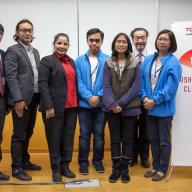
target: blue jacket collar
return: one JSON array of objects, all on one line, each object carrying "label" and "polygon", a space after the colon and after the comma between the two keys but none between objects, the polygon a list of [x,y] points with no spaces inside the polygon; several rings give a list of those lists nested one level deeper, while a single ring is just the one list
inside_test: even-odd
[{"label": "blue jacket collar", "polygon": [[[101,50],[101,48],[99,52],[96,56],[98,60],[101,60],[102,54],[103,54]],[[89,59],[89,49],[86,53],[86,54]]]},{"label": "blue jacket collar", "polygon": [[164,64],[165,64],[167,60],[171,57],[172,53],[170,51],[164,58],[160,58],[161,62]]}]

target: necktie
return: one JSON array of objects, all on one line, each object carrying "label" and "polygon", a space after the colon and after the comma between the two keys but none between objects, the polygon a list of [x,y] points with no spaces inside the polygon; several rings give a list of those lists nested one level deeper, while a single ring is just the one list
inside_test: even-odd
[{"label": "necktie", "polygon": [[3,87],[2,72],[2,64],[0,59],[0,93],[3,97],[4,88]]},{"label": "necktie", "polygon": [[138,55],[137,55],[140,62],[142,65],[142,58],[143,54],[140,52],[139,51]]}]

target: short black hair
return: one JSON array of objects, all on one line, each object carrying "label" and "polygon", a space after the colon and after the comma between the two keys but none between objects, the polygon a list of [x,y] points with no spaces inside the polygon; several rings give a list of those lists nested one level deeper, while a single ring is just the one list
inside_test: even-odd
[{"label": "short black hair", "polygon": [[0,34],[4,35],[4,26],[3,28],[2,24],[0,24]]},{"label": "short black hair", "polygon": [[126,57],[130,54],[128,53],[132,53],[132,47],[130,39],[127,34],[120,32],[122,33],[117,34],[113,40],[111,47],[112,52],[112,56],[117,56],[117,51],[115,49],[115,44],[119,36],[123,35],[126,39],[128,44],[128,47],[125,53],[125,57]]},{"label": "short black hair", "polygon": [[161,31],[160,31],[156,38],[155,45],[156,50],[159,50],[157,46],[157,41],[160,35],[165,33],[169,35],[170,41],[170,49],[171,53],[174,53],[177,49],[177,44],[176,39],[174,34],[171,30],[165,29]]},{"label": "short black hair", "polygon": [[149,32],[144,28],[136,28],[132,31],[131,31],[130,35],[133,40],[134,36],[134,33],[137,31],[145,31],[147,38],[149,36]]},{"label": "short black hair", "polygon": [[[23,19],[17,23],[16,27],[16,31],[20,30],[19,29],[19,25],[25,23],[29,23],[32,27],[34,29],[33,25],[31,21],[27,19]],[[15,33],[13,37],[13,38],[17,43],[19,40],[19,38],[16,33]],[[33,37],[31,41],[32,42],[35,37]]]},{"label": "short black hair", "polygon": [[88,31],[87,32],[86,37],[88,40],[88,36],[96,33],[100,33],[102,41],[104,38],[104,34],[100,29],[96,28],[93,28]]}]

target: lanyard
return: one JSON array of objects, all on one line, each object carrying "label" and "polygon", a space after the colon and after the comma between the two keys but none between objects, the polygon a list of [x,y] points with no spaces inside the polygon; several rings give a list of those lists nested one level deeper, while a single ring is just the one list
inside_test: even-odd
[{"label": "lanyard", "polygon": [[91,74],[92,77],[93,74],[96,70],[98,66],[99,62],[99,60],[95,68]]},{"label": "lanyard", "polygon": [[2,75],[2,79],[3,77],[3,64],[1,55],[0,54],[0,58],[1,66],[0,71]]},{"label": "lanyard", "polygon": [[124,63],[124,67],[126,64],[127,58],[126,58]]},{"label": "lanyard", "polygon": [[155,72],[154,76],[156,79],[156,73],[162,69],[163,65],[157,70],[156,71],[157,63],[157,57],[156,59],[155,68]]}]

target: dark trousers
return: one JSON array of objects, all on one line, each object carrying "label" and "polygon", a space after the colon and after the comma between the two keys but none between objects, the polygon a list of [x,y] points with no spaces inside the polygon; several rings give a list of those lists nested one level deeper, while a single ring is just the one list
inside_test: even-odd
[{"label": "dark trousers", "polygon": [[139,115],[139,119],[138,119],[136,124],[135,125],[134,129],[133,142],[133,147],[132,158],[133,160],[138,158],[139,153],[141,161],[147,161],[149,157],[149,149],[150,141],[148,137],[147,131],[146,116],[146,111],[142,105],[141,108],[142,114]]},{"label": "dark trousers", "polygon": [[170,132],[172,124],[173,117],[172,116],[166,117],[159,117],[155,116],[147,115],[148,131],[149,136],[151,143],[151,147],[153,162],[152,161],[153,169],[156,170],[157,170],[161,172],[166,173],[168,169],[170,155],[171,153],[171,141]]},{"label": "dark trousers", "polygon": [[106,121],[101,107],[90,108],[86,108],[80,107],[79,110],[79,120],[80,128],[79,145],[79,149],[78,162],[80,166],[89,166],[88,155],[89,157],[90,149],[90,141],[92,133],[93,133],[93,156],[92,161],[93,165],[100,164],[102,164],[102,162],[104,155],[104,130]]},{"label": "dark trousers", "polygon": [[30,156],[28,152],[29,140],[31,137],[33,133],[34,125],[35,127],[36,116],[38,104],[37,103],[37,97],[34,93],[34,95],[30,104],[29,103],[28,109],[24,109],[24,112],[22,118],[18,117],[14,108],[12,109],[13,125],[14,126],[13,133],[11,141],[11,148],[12,164],[12,168],[13,172],[15,170],[23,167],[23,163],[25,163],[29,162],[30,158]]},{"label": "dark trousers", "polygon": [[[117,114],[111,113],[109,113],[105,112],[105,116],[108,122],[110,134],[111,152],[112,158],[115,158],[123,156],[131,160],[132,154],[133,136],[133,132],[134,128],[137,118],[137,116],[122,116],[121,113],[115,113]],[[121,149],[121,141],[122,143],[122,152]]]},{"label": "dark trousers", "polygon": [[2,159],[1,144],[2,144],[3,136],[2,138],[4,123],[5,122],[6,108],[5,97],[4,97],[0,95],[0,162]]},{"label": "dark trousers", "polygon": [[50,156],[51,168],[53,172],[60,172],[62,168],[68,168],[70,163],[72,159],[73,150],[74,138],[75,131],[77,118],[77,108],[75,107],[73,108],[65,108],[65,110],[64,114],[60,117],[55,117],[47,119],[46,118],[45,114],[42,114],[43,119],[45,126],[45,130],[49,151]]}]

